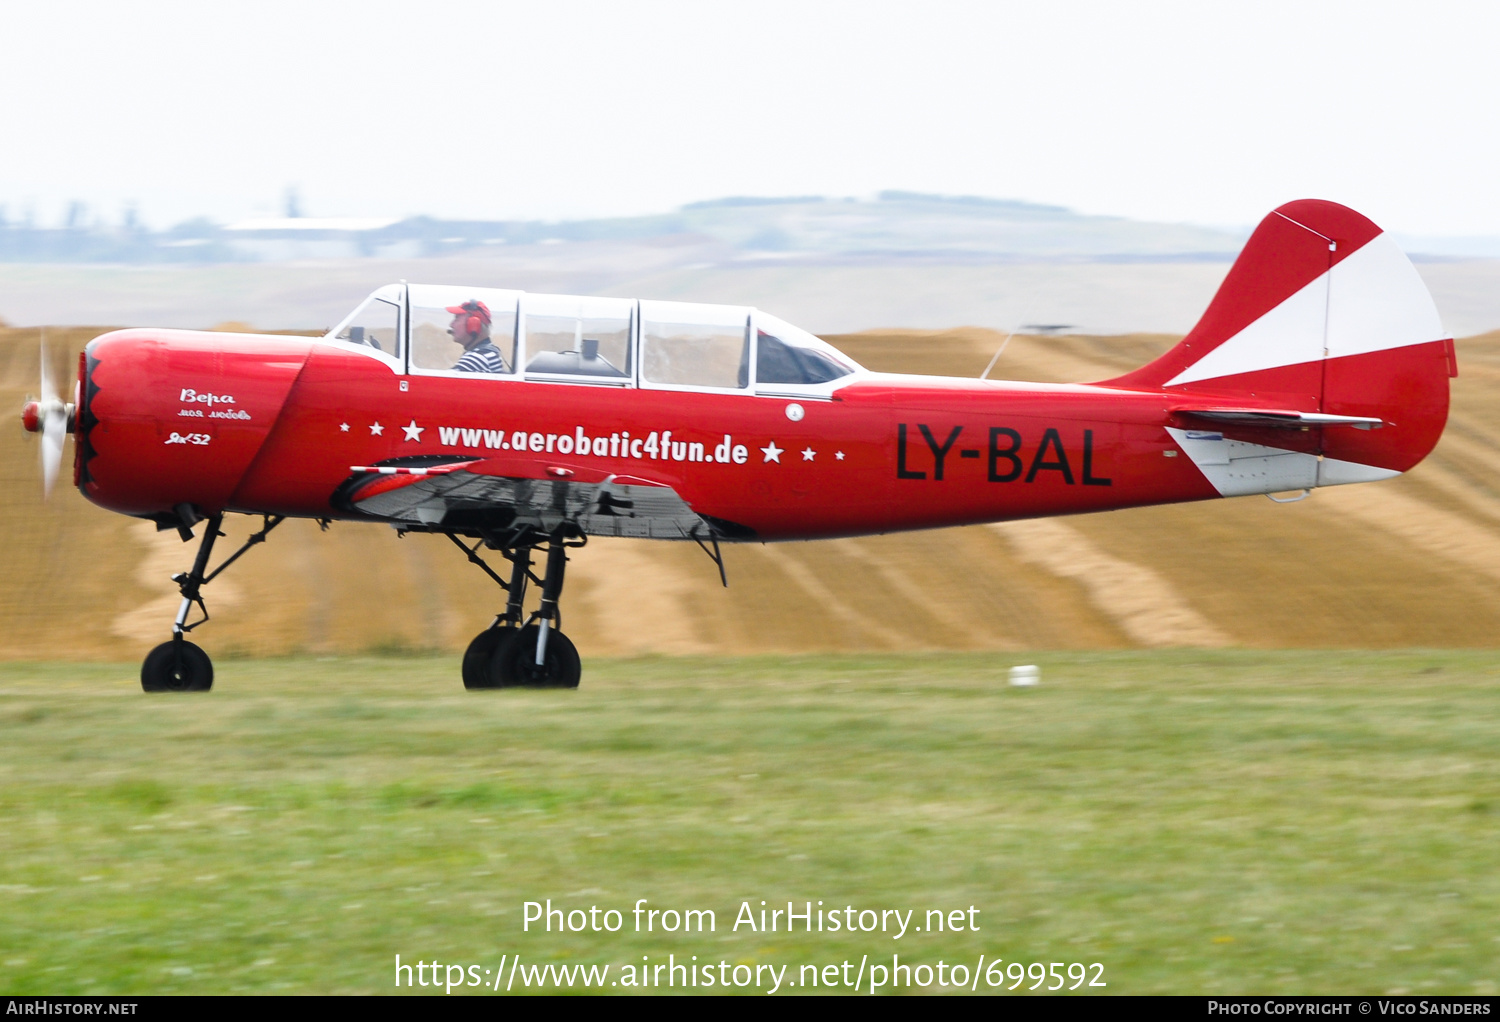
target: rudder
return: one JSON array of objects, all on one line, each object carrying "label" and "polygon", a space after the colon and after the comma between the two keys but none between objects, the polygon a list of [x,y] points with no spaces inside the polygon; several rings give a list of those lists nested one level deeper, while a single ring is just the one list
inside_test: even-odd
[{"label": "rudder", "polygon": [[1406,471],[1433,449],[1447,418],[1449,377],[1457,374],[1453,347],[1423,281],[1394,241],[1371,221],[1347,207],[1320,200],[1301,200],[1278,207],[1258,225],[1198,324],[1181,343],[1147,366],[1102,385],[1162,391],[1174,397],[1186,416],[1183,426],[1219,425],[1233,439],[1319,456],[1334,463],[1319,468],[1314,486],[1373,479]]}]

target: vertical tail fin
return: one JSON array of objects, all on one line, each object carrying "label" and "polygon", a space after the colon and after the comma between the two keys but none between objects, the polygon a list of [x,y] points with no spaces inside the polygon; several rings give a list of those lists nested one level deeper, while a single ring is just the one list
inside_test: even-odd
[{"label": "vertical tail fin", "polygon": [[1355,466],[1348,479],[1329,477],[1327,483],[1402,473],[1420,461],[1436,443],[1447,418],[1449,377],[1457,374],[1454,349],[1423,281],[1392,239],[1368,219],[1343,206],[1320,200],[1299,200],[1277,208],[1258,225],[1198,324],[1178,345],[1147,366],[1109,382],[1109,386],[1163,391],[1180,399],[1183,407],[1220,405],[1285,411],[1380,420],[1377,429],[1318,424],[1305,428],[1314,436],[1277,444],[1273,438],[1286,430],[1252,429],[1255,443],[1316,454]]}]

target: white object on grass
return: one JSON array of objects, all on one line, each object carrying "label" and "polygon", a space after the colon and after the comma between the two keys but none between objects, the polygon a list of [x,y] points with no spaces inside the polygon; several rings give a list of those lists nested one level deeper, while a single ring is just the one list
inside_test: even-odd
[{"label": "white object on grass", "polygon": [[1039,666],[1034,665],[1011,666],[1009,673],[1009,684],[1014,687],[1024,687],[1035,686],[1039,684],[1040,676]]}]

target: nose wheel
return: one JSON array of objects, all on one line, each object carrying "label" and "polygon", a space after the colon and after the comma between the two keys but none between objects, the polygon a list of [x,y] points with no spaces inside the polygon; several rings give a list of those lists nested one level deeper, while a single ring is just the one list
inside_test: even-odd
[{"label": "nose wheel", "polygon": [[213,665],[207,654],[197,644],[178,638],[174,638],[155,647],[147,656],[142,666],[141,677],[142,689],[147,692],[169,692],[210,691],[213,681]]},{"label": "nose wheel", "polygon": [[[171,692],[208,691],[212,688],[214,673],[211,659],[201,647],[186,639],[187,633],[210,619],[200,591],[251,547],[265,540],[267,534],[285,519],[280,516],[266,516],[264,529],[249,537],[242,547],[211,573],[207,573],[207,567],[216,539],[224,534],[220,529],[224,517],[220,514],[208,518],[192,570],[172,577],[178,583],[182,599],[173,627],[173,638],[152,649],[142,664],[141,685],[145,692]],[[191,526],[199,520],[188,505],[180,505],[176,511],[183,524],[179,528],[185,541],[192,538]],[[190,623],[188,618],[195,605],[203,616]]]}]

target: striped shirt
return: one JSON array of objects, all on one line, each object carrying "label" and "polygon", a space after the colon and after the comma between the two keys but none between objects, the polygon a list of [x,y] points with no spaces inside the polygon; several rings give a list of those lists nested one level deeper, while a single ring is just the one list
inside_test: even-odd
[{"label": "striped shirt", "polygon": [[503,356],[497,347],[491,341],[487,340],[468,351],[460,358],[453,368],[457,371],[487,373],[505,373],[507,369]]}]

